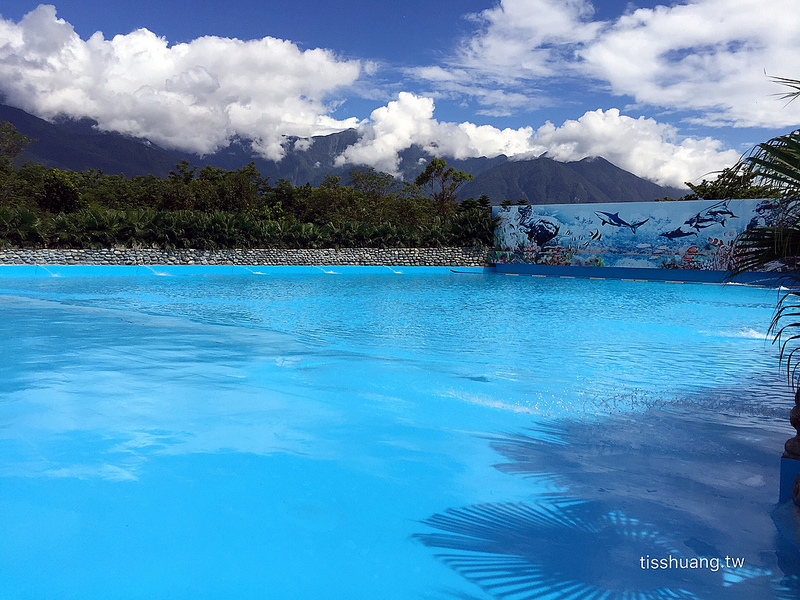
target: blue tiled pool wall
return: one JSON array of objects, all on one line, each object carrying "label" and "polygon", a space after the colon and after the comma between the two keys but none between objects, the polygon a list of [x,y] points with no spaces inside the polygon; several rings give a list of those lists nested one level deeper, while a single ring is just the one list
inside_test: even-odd
[{"label": "blue tiled pool wall", "polygon": [[[594,268],[659,269],[677,271],[728,271],[732,265],[732,243],[740,233],[751,227],[775,224],[778,205],[774,199],[744,199],[746,200],[659,202],[514,206],[493,208],[493,216],[498,218],[495,234],[495,250],[489,258],[498,265],[509,264]],[[684,275],[675,274],[674,279],[685,279]]]}]

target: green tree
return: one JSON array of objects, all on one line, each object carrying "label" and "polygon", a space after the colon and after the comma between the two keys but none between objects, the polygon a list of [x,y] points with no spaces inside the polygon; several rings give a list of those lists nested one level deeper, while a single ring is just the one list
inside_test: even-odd
[{"label": "green tree", "polygon": [[377,171],[373,168],[366,169],[355,169],[350,171],[349,176],[348,186],[362,195],[364,202],[364,208],[363,221],[373,223],[383,223],[386,217],[386,210],[401,193],[402,183],[390,174]]},{"label": "green tree", "polygon": [[431,196],[440,212],[451,212],[457,205],[457,190],[467,182],[473,180],[473,176],[463,171],[457,171],[452,167],[448,167],[445,159],[433,158],[415,180],[416,185],[422,188],[428,188]]},{"label": "green tree", "polygon": [[716,200],[762,198],[779,198],[782,192],[770,183],[757,183],[761,179],[754,171],[735,167],[723,169],[713,181],[703,179],[700,184],[685,183],[693,192],[683,196],[679,200]]},{"label": "green tree", "polygon": [[0,122],[0,205],[19,205],[30,204],[29,200],[25,198],[25,186],[16,173],[13,166],[13,162],[34,140],[22,134],[10,122]]},{"label": "green tree", "polygon": [[476,209],[479,207],[478,202],[473,198],[471,197],[464,200],[459,204],[458,208],[459,212],[462,212]]},{"label": "green tree", "polygon": [[370,168],[350,171],[348,185],[363,196],[365,207],[363,215],[363,221],[376,225],[390,223],[406,226],[416,227],[422,224],[430,214],[432,207],[429,201],[421,195],[420,188],[414,184],[400,180],[390,174]]},{"label": "green tree", "polygon": [[168,179],[182,182],[188,186],[193,180],[197,172],[197,167],[190,165],[189,160],[183,159],[176,165],[176,169],[170,171]]},{"label": "green tree", "polygon": [[9,122],[3,121],[0,124],[0,170],[7,170],[12,168],[13,162],[34,140],[18,131],[14,125]]},{"label": "green tree", "polygon": [[57,169],[51,169],[45,175],[41,194],[38,201],[40,208],[51,213],[69,213],[78,210],[81,205],[81,195],[79,189],[74,180],[74,172]]}]

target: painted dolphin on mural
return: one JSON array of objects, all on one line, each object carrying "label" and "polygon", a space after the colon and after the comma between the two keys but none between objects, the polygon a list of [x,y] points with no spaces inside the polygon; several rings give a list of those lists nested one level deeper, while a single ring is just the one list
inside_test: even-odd
[{"label": "painted dolphin on mural", "polygon": [[728,219],[733,218],[738,218],[728,207],[728,201],[726,200],[712,205],[704,211],[695,215],[683,223],[698,231],[701,229],[709,227],[719,223],[724,227]]},{"label": "painted dolphin on mural", "polygon": [[649,221],[649,218],[637,223],[629,223],[619,217],[619,213],[610,213],[602,211],[595,211],[595,215],[601,220],[601,225],[606,225],[606,224],[617,227],[628,227],[635,234],[637,228]]},{"label": "painted dolphin on mural", "polygon": [[[684,224],[688,225],[698,231],[701,229],[713,226],[719,222],[716,218],[708,217],[702,215],[699,213],[684,222]],[[724,227],[724,219],[722,219],[722,223]]]},{"label": "painted dolphin on mural", "polygon": [[679,239],[677,238],[687,237],[692,235],[697,236],[697,232],[689,231],[683,231],[682,226],[672,231],[659,234],[659,237],[664,237],[670,240]]},{"label": "painted dolphin on mural", "polygon": [[739,218],[728,207],[728,201],[725,201],[720,204],[714,205],[705,211],[704,215],[705,215],[716,220],[724,226],[727,219],[734,218]]}]

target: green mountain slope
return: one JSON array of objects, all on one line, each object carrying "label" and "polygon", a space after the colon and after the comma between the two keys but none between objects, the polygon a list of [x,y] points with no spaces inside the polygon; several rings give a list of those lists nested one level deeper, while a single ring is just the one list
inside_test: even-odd
[{"label": "green mountain slope", "polygon": [[[151,174],[164,178],[183,158],[198,166],[210,165],[228,169],[238,169],[252,160],[260,172],[274,183],[279,179],[289,180],[295,185],[319,185],[327,175],[346,177],[355,166],[336,166],[335,158],[359,139],[359,133],[353,129],[308,140],[287,137],[284,144],[286,155],[281,161],[271,161],[253,154],[248,140],[235,140],[227,147],[211,155],[201,156],[163,149],[145,140],[96,129],[95,123],[87,119],[77,121],[64,119],[48,122],[16,108],[0,104],[0,121],[10,121],[22,133],[36,140],[20,159],[59,168],[78,170],[97,169],[107,173],[131,176]],[[449,165],[472,174],[476,178],[461,189],[460,198],[488,196],[495,205],[507,200],[515,203],[521,199],[528,203],[541,204],[591,202],[647,201],[665,196],[680,197],[686,190],[663,187],[629,173],[598,157],[565,164],[546,157],[516,161],[504,156],[458,160],[445,156]],[[400,170],[405,180],[413,180],[432,156],[420,147],[414,146],[401,152]]]}]

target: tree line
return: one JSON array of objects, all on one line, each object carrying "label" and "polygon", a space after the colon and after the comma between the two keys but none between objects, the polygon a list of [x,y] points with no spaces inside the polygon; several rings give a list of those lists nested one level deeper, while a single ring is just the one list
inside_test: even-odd
[{"label": "tree line", "polygon": [[61,248],[138,247],[214,249],[227,248],[284,247],[289,248],[491,246],[493,230],[489,198],[457,202],[457,190],[473,176],[447,166],[443,159],[432,159],[413,184],[370,168],[352,170],[347,179],[330,176],[319,186],[297,185],[282,179],[273,184],[251,163],[236,170],[180,162],[165,178],[146,176],[128,177],[96,170],[72,171],[30,163],[15,167],[14,161],[32,141],[8,123],[0,123],[0,246]]}]

